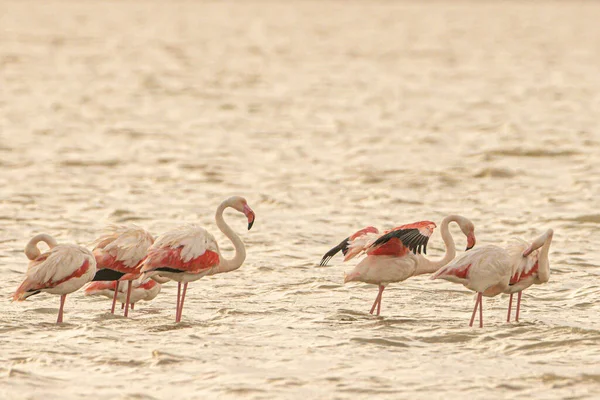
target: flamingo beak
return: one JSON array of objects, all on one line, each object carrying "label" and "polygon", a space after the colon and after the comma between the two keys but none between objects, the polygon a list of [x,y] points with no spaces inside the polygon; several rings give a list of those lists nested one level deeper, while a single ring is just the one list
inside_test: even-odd
[{"label": "flamingo beak", "polygon": [[471,249],[475,246],[476,242],[476,239],[473,231],[467,237],[467,246],[465,251],[467,251]]},{"label": "flamingo beak", "polygon": [[246,204],[245,203],[243,210],[243,212],[246,216],[248,220],[248,229],[249,231],[252,227],[254,223],[255,219],[255,214],[253,210]]},{"label": "flamingo beak", "polygon": [[523,257],[526,257],[530,255],[534,250],[532,246],[528,247],[523,253]]}]

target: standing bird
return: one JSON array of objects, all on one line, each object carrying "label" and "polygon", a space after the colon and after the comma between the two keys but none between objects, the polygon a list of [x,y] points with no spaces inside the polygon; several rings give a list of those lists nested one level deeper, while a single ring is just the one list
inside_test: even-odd
[{"label": "standing bird", "polygon": [[[451,282],[460,283],[469,289],[477,292],[477,297],[469,326],[473,325],[476,313],[479,307],[480,327],[483,327],[482,296],[493,297],[510,289],[510,281],[515,277],[515,283],[519,281],[517,270],[524,264],[527,271],[528,260],[523,260],[545,243],[537,238],[530,247],[523,246],[523,251],[517,251],[516,246],[511,246],[508,250],[494,245],[484,246],[463,255],[434,274],[430,279],[444,279]],[[513,293],[519,291],[515,289]],[[541,237],[546,236],[548,232]]]},{"label": "standing bird", "polygon": [[540,284],[548,282],[550,274],[549,261],[548,255],[553,236],[553,229],[548,229],[545,233],[529,243],[521,239],[514,239],[507,249],[512,258],[516,263],[516,268],[513,267],[513,274],[510,279],[509,286],[503,293],[510,294],[507,321],[510,322],[513,294],[518,293],[515,319],[518,323],[521,301],[522,291],[534,284]]},{"label": "standing bird", "polygon": [[449,215],[441,222],[441,230],[442,238],[446,247],[446,254],[440,260],[429,260],[420,254],[422,250],[425,255],[428,241],[437,224],[430,221],[423,221],[397,227],[380,235],[378,229],[374,227],[367,227],[357,232],[344,240],[325,254],[321,261],[321,266],[325,265],[334,255],[340,251],[345,255],[344,262],[364,252],[367,256],[349,274],[345,275],[344,283],[354,281],[359,281],[379,285],[379,292],[370,311],[371,315],[377,306],[377,315],[380,315],[382,295],[385,288],[390,282],[401,282],[412,276],[435,272],[452,260],[456,254],[455,243],[449,231],[449,222],[456,222],[467,237],[467,250],[471,249],[476,243],[473,223],[466,218],[458,215]]},{"label": "standing bird", "polygon": [[[84,293],[87,296],[101,295],[111,299],[117,298],[123,305],[126,301],[127,291],[124,286],[118,287],[119,281],[95,281],[86,286]],[[145,283],[140,283],[134,280],[130,294],[130,299],[131,309],[133,310],[136,303],[140,301],[151,301],[157,296],[161,289],[161,285],[153,280],[149,279]]]},{"label": "standing bird", "polygon": [[125,302],[125,307],[124,316],[127,317],[129,308],[132,285],[132,280],[138,278],[140,273],[140,264],[145,257],[148,249],[154,242],[152,235],[144,229],[137,226],[112,225],[107,228],[104,234],[95,241],[95,247],[93,251],[97,264],[98,270],[93,280],[96,281],[117,281],[117,290],[115,290],[111,309],[111,313],[114,313],[117,297],[119,291],[118,286],[121,281],[127,281],[127,292]]},{"label": "standing bird", "polygon": [[[250,230],[255,220],[255,214],[248,205],[246,199],[238,196],[233,196],[222,202],[217,209],[215,217],[217,227],[232,241],[235,251],[234,259],[226,260],[221,254],[217,243],[214,237],[202,227],[195,225],[182,226],[160,236],[148,250],[148,254],[141,266],[141,280],[158,275],[178,282],[178,290],[176,314],[176,322],[180,322],[188,283],[199,279],[204,276],[233,271],[239,268],[245,260],[246,254],[245,247],[241,239],[226,223],[223,218],[223,213],[226,208],[233,208],[246,216],[248,223],[248,230]],[[181,288],[183,282],[183,292]]]},{"label": "standing bird", "polygon": [[[58,245],[55,239],[46,234],[38,234],[31,239],[25,248],[25,254],[30,260],[25,279],[16,291],[12,297],[14,301],[22,301],[31,296],[43,292],[61,295],[57,324],[63,322],[63,312],[66,295],[75,291],[91,281],[96,271],[96,262],[91,252],[81,246],[69,244],[63,245]],[[45,242],[49,248],[47,252],[41,253],[37,246],[40,241]]]}]

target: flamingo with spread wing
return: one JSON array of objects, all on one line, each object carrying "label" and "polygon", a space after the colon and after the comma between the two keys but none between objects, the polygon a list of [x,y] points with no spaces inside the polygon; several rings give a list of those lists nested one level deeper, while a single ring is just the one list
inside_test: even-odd
[{"label": "flamingo with spread wing", "polygon": [[441,226],[442,238],[446,246],[446,253],[440,260],[430,260],[424,257],[420,252],[426,253],[428,241],[437,225],[430,221],[423,221],[401,226],[388,231],[381,235],[376,227],[367,227],[346,238],[337,246],[333,248],[324,255],[321,261],[322,266],[326,265],[332,257],[341,251],[345,256],[344,261],[347,261],[362,253],[367,255],[350,273],[345,275],[344,282],[359,281],[379,285],[379,292],[370,311],[371,315],[377,306],[377,315],[380,315],[382,295],[385,288],[390,282],[401,282],[412,276],[435,272],[452,260],[456,254],[455,243],[449,231],[450,222],[456,222],[467,237],[467,251],[475,245],[474,224],[468,219],[458,215],[451,215],[443,219]]}]

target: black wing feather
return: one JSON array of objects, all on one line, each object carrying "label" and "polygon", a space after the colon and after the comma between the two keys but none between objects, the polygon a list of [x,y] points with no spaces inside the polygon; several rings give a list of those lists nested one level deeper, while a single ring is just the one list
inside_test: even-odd
[{"label": "black wing feather", "polygon": [[104,268],[97,271],[92,281],[115,281],[120,279],[125,273],[105,268]]},{"label": "black wing feather", "polygon": [[329,250],[323,257],[320,263],[320,266],[324,266],[328,263],[331,258],[335,256],[338,252],[342,251],[343,254],[346,255],[348,251],[348,245],[349,237],[345,239],[344,239],[341,243]]},{"label": "black wing feather", "polygon": [[399,239],[405,247],[406,246],[412,252],[416,254],[422,251],[426,254],[426,250],[429,237],[422,235],[418,229],[411,228],[413,229],[401,229],[390,232],[378,238],[370,247],[376,247],[385,243],[386,243],[393,238]]}]

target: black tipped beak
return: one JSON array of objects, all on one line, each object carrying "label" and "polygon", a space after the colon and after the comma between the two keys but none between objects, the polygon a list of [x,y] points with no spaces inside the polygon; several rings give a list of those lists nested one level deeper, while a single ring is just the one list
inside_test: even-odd
[{"label": "black tipped beak", "polygon": [[249,231],[252,227],[254,223],[254,219],[248,223],[248,229]]},{"label": "black tipped beak", "polygon": [[468,247],[467,246],[465,251],[467,251],[473,248],[474,246],[475,245]]}]

